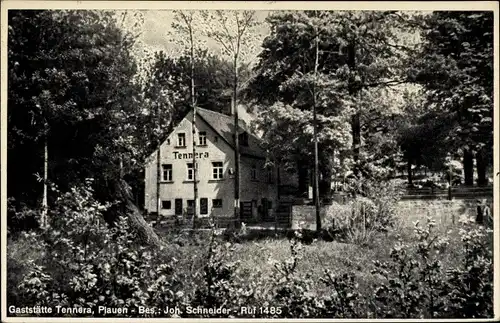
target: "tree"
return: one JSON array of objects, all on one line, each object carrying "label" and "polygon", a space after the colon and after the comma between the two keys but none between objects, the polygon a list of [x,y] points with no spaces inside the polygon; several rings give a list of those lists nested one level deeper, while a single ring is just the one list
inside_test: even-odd
[{"label": "tree", "polygon": [[[272,14],[267,20],[271,27],[271,35],[264,40],[263,49],[257,69],[257,75],[247,91],[260,103],[269,106],[279,102],[297,109],[310,111],[312,106],[310,90],[315,83],[318,99],[317,105],[319,116],[336,119],[342,123],[348,122],[351,128],[352,146],[347,148],[344,142],[337,147],[330,147],[320,144],[319,151],[331,158],[335,149],[339,149],[335,155],[342,156],[344,168],[350,164],[357,176],[378,176],[378,168],[373,167],[375,157],[386,159],[383,152],[371,151],[375,147],[369,140],[372,131],[383,133],[390,133],[391,129],[378,129],[372,119],[373,114],[379,115],[377,124],[382,124],[394,116],[382,112],[393,102],[394,93],[389,93],[388,88],[404,83],[403,67],[406,62],[404,53],[407,49],[399,31],[404,29],[400,22],[404,17],[400,13],[375,11],[357,12],[352,11],[340,12],[321,12],[317,19],[312,12],[295,11]],[[314,77],[316,55],[314,45],[316,27],[319,41],[318,76]],[[338,137],[346,138],[343,133],[345,127],[340,127]],[[389,102],[381,101],[379,97],[390,98]],[[384,138],[377,135],[370,138]],[[399,154],[395,150],[394,159]],[[397,146],[394,140],[391,145]],[[321,167],[323,171],[329,168]],[[284,144],[280,142],[276,146]]]},{"label": "tree", "polygon": [[[194,195],[193,200],[193,230],[196,226],[197,212],[197,200],[198,196],[197,179],[196,144],[195,140],[196,128],[196,114],[197,116],[196,107],[195,84],[195,75],[194,71],[195,63],[195,43],[194,36],[196,28],[196,16],[195,11],[189,11],[185,12],[181,11],[175,11],[175,21],[172,25],[178,32],[187,34],[189,41],[188,46],[189,52],[190,74],[190,105],[193,112],[192,115],[192,143],[193,165],[194,169],[193,174],[193,191]],[[159,164],[159,158],[158,160],[158,166]]]},{"label": "tree", "polygon": [[[223,113],[229,113],[227,108],[231,98],[226,94],[231,91],[233,80],[231,63],[214,54],[211,53],[206,50],[196,50],[195,56],[194,79],[196,86],[195,97],[195,101],[198,107]],[[188,52],[178,57],[169,57],[163,52],[156,52],[148,68],[155,72],[157,86],[175,96],[174,105],[174,109],[172,112],[172,121],[174,125],[182,120],[188,112],[190,108],[190,90],[188,85],[190,84],[190,61]],[[240,66],[240,72],[249,75],[248,70]]]},{"label": "tree", "polygon": [[[113,13],[102,11],[9,11],[9,112],[9,195],[35,208],[40,195],[38,189],[32,190],[30,177],[40,169],[40,147],[50,147],[47,162],[48,179],[62,190],[84,183],[88,177],[94,178],[95,191],[100,200],[122,202],[107,217],[113,222],[117,214],[125,213],[147,242],[159,245],[159,239],[143,218],[133,201],[132,194],[126,181],[128,176],[141,167],[142,145],[135,121],[140,118],[142,111],[140,85],[133,82],[137,66],[130,54],[135,40],[134,36],[117,27],[117,18]],[[14,167],[19,160],[23,160],[24,168]],[[48,195],[48,204],[55,197]],[[47,145],[40,142],[44,135]],[[22,180],[24,185],[15,185]]]},{"label": "tree", "polygon": [[491,165],[493,140],[493,13],[487,12],[446,11],[448,12],[435,12],[424,20],[424,26],[422,36],[424,42],[422,51],[413,57],[414,64],[409,73],[412,80],[423,85],[427,90],[429,103],[437,107],[442,114],[447,116],[448,123],[454,125],[447,133],[447,144],[453,151],[463,151],[465,179],[466,185],[473,185],[473,158],[475,154],[477,164],[478,184],[483,185],[487,184],[486,173],[487,166]]},{"label": "tree", "polygon": [[234,113],[235,163],[235,169],[234,182],[235,186],[234,191],[235,218],[239,220],[240,188],[240,163],[239,130],[238,95],[240,85],[239,70],[242,58],[247,54],[248,50],[254,44],[252,30],[257,24],[254,15],[255,11],[229,11],[217,10],[212,12],[204,11],[202,13],[207,29],[207,36],[214,39],[222,48],[222,53],[230,57],[232,62],[233,79],[232,88],[232,113]]}]

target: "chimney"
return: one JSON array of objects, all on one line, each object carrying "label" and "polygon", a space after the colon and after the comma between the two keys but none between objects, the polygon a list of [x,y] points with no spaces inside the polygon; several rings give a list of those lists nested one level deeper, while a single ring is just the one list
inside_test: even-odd
[{"label": "chimney", "polygon": [[227,89],[223,91],[221,100],[222,99],[223,100],[225,108],[223,108],[221,112],[227,115],[232,116],[234,115],[233,102],[232,104],[233,99],[233,95],[231,89]]}]

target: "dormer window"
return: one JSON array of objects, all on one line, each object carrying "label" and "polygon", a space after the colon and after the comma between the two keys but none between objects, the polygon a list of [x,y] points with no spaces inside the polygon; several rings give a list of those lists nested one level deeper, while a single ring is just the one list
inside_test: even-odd
[{"label": "dormer window", "polygon": [[248,146],[248,133],[246,132],[244,132],[239,135],[239,143],[244,146]]},{"label": "dormer window", "polygon": [[180,147],[185,147],[186,145],[186,140],[185,133],[178,133],[178,137],[177,146]]},{"label": "dormer window", "polygon": [[251,178],[252,180],[256,180],[257,178],[257,169],[256,164],[252,164],[251,171]]},{"label": "dormer window", "polygon": [[199,145],[202,146],[206,146],[207,144],[207,136],[206,132],[199,132]]}]

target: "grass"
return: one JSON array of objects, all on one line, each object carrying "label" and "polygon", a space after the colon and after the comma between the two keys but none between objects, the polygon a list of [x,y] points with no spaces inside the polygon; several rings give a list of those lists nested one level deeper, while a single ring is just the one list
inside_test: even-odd
[{"label": "grass", "polygon": [[[413,223],[417,221],[425,222],[427,216],[432,216],[436,221],[437,225],[435,229],[438,235],[448,237],[450,241],[449,249],[439,256],[445,270],[456,265],[462,253],[457,246],[460,239],[458,221],[462,215],[474,216],[474,206],[468,206],[460,201],[422,201],[417,202],[405,201],[399,203],[397,210],[398,218],[395,228],[387,233],[376,234],[372,243],[364,246],[334,241],[316,240],[303,244],[300,253],[301,258],[296,271],[302,275],[309,274],[315,285],[314,289],[320,294],[329,292],[320,281],[326,268],[335,274],[352,273],[356,275],[360,294],[369,295],[373,293],[373,285],[379,278],[371,274],[374,260],[384,261],[389,259],[391,249],[399,239],[408,242],[414,242]],[[251,232],[247,239],[243,238],[238,242],[233,244],[234,250],[227,260],[239,262],[238,278],[246,282],[261,282],[261,288],[270,288],[275,270],[273,261],[282,262],[291,257],[290,240],[283,233],[276,235],[273,229],[263,232]],[[202,278],[198,274],[206,263],[206,257],[208,253],[208,240],[210,232],[206,231],[192,234],[188,232],[178,233],[162,233],[163,237],[168,243],[168,250],[165,250],[165,259],[154,259],[159,264],[173,257],[178,260],[172,265],[180,270],[187,292],[194,290]],[[19,281],[25,269],[24,259],[39,259],[39,251],[22,239],[10,240],[8,245],[9,285]]]},{"label": "grass", "polygon": [[475,204],[462,200],[454,200],[450,201],[446,200],[422,201],[400,201],[397,210],[398,225],[402,228],[412,228],[412,223],[418,220],[423,220],[428,216],[432,217],[437,223],[440,229],[452,227],[454,222],[457,223],[462,216],[475,216]]},{"label": "grass", "polygon": [[[461,252],[454,247],[460,240],[459,233],[459,218],[465,216],[473,216],[475,211],[474,207],[468,206],[460,201],[422,201],[418,202],[404,201],[397,206],[398,220],[394,229],[385,234],[381,233],[375,236],[374,240],[371,244],[364,246],[333,241],[316,240],[309,244],[304,244],[300,253],[301,257],[297,269],[300,274],[308,273],[317,285],[316,290],[321,293],[327,291],[323,289],[319,278],[323,276],[324,270],[329,268],[334,274],[353,273],[357,276],[359,284],[359,292],[369,295],[372,291],[372,285],[378,278],[371,274],[374,260],[384,261],[389,259],[391,249],[400,238],[405,242],[414,242],[415,238],[413,231],[415,221],[420,221],[423,225],[429,215],[436,221],[435,232],[441,236],[445,235],[451,240],[447,252],[442,253],[441,260],[445,269],[452,267],[458,262]],[[291,256],[290,242],[283,233],[276,235],[273,229],[268,231],[252,232],[242,241],[234,244],[234,252],[230,255],[231,261],[239,261],[240,278],[249,282],[254,281],[271,281],[274,270],[273,261],[284,262]],[[203,258],[208,253],[200,252],[200,248],[208,250],[206,237],[193,236],[193,242],[177,247],[177,259],[181,259],[178,265],[189,271],[199,270],[204,264]],[[174,238],[170,235],[166,235],[167,241]]]}]

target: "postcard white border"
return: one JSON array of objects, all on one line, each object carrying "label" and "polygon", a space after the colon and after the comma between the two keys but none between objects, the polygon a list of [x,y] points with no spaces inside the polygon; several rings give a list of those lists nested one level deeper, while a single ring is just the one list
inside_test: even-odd
[{"label": "postcard white border", "polygon": [[[6,154],[7,147],[7,9],[133,9],[152,10],[193,9],[274,10],[411,10],[421,11],[442,10],[454,10],[493,11],[495,35],[494,41],[494,181],[494,273],[494,318],[489,320],[481,319],[451,319],[445,321],[454,322],[481,321],[494,321],[500,319],[500,290],[499,285],[500,281],[498,256],[500,239],[499,216],[500,176],[495,175],[500,172],[500,158],[498,149],[500,141],[499,129],[500,119],[498,114],[499,92],[498,70],[499,66],[499,11],[498,2],[494,1],[396,1],[392,2],[386,1],[381,2],[313,1],[302,2],[284,1],[252,1],[248,2],[240,1],[38,1],[2,0],[1,5],[1,117],[0,135],[1,139],[1,205],[1,304],[2,322],[149,322],[250,322],[262,322],[268,320],[262,319],[149,319],[107,318],[21,318],[7,317],[6,288],[6,269],[7,219],[6,215],[7,205],[7,180]],[[371,319],[292,319],[298,322],[371,322]],[[423,319],[379,319],[383,322],[430,322],[441,320]],[[292,321],[289,319],[273,319],[273,321]]]}]

